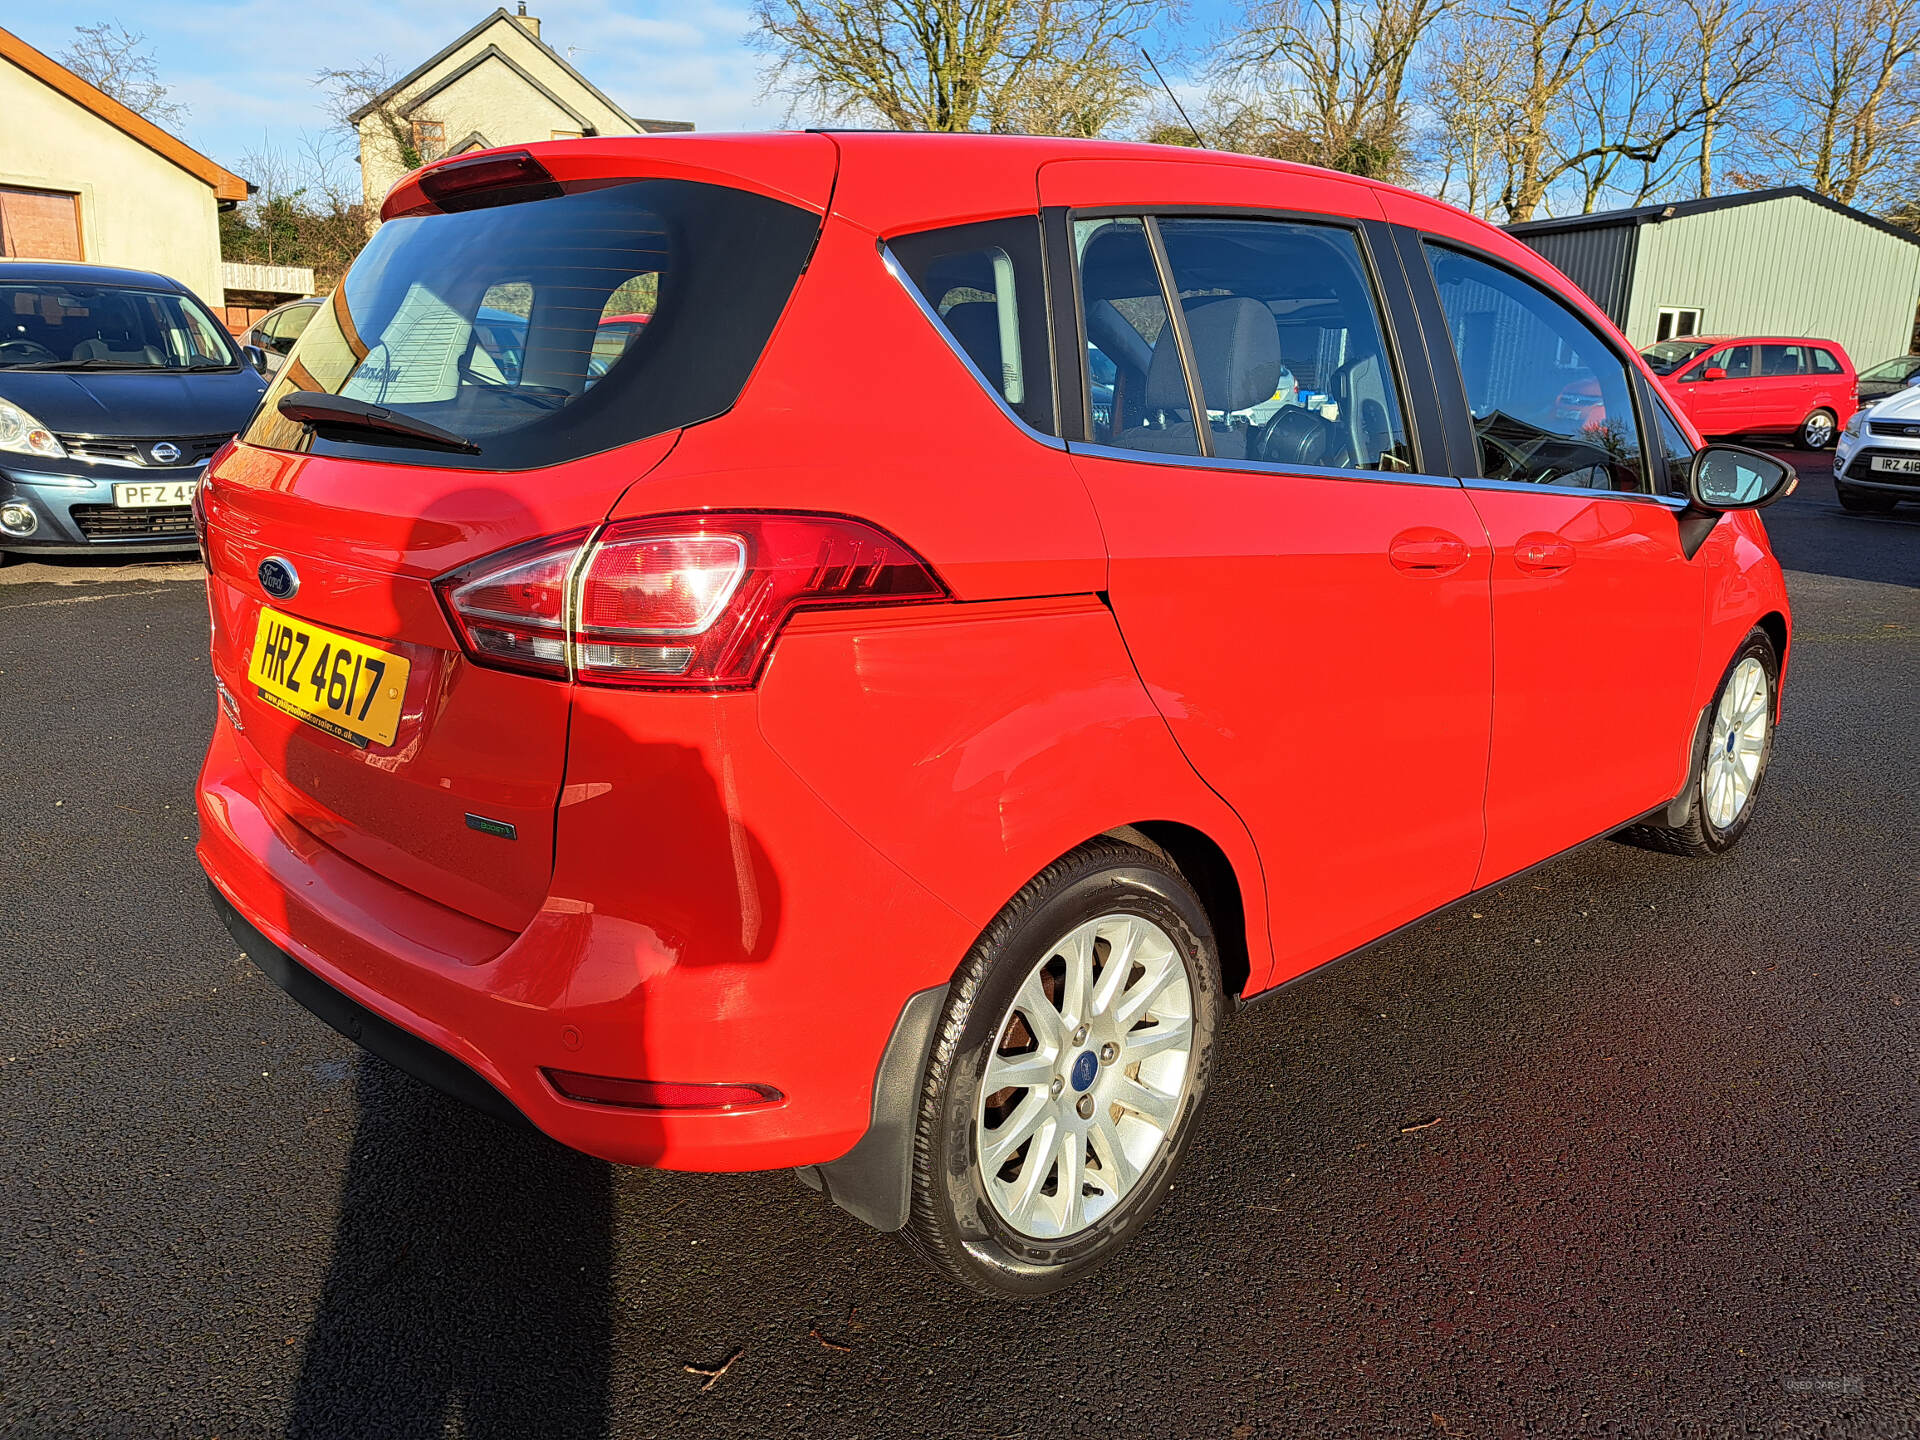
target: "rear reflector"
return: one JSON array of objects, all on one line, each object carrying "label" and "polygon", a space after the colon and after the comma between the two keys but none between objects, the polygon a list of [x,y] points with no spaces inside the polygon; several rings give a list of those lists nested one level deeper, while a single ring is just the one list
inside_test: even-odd
[{"label": "rear reflector", "polygon": [[660,689],[726,689],[752,686],[781,627],[798,610],[912,603],[945,599],[948,591],[927,565],[901,541],[861,521],[835,516],[747,512],[673,515],[612,523],[584,548],[580,531],[502,552],[436,583],[467,654],[482,663],[586,683]]},{"label": "rear reflector", "polygon": [[577,1101],[643,1109],[706,1110],[730,1110],[779,1102],[783,1097],[778,1090],[758,1084],[716,1084],[667,1082],[606,1077],[549,1069],[542,1072],[562,1097]]}]

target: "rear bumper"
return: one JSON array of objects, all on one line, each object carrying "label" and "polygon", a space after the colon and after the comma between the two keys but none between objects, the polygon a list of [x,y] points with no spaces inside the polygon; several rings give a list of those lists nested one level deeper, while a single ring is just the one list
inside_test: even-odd
[{"label": "rear bumper", "polygon": [[[708,1172],[814,1166],[841,1158],[870,1130],[880,1062],[911,994],[946,980],[974,929],[871,850],[786,773],[783,806],[761,793],[756,813],[786,824],[755,827],[755,849],[780,897],[751,953],[724,963],[706,957],[667,897],[649,900],[646,855],[636,847],[610,857],[606,843],[560,844],[551,896],[524,932],[503,931],[397,885],[327,846],[276,808],[252,778],[260,760],[223,715],[217,722],[199,786],[200,860],[240,946],[302,1005],[376,1054],[493,1114],[522,1118],[561,1143],[616,1163]],[[574,1101],[560,1095],[541,1072],[551,1069],[636,1079],[771,1085],[781,1100],[731,1111],[641,1110]],[[729,753],[738,786],[749,791],[783,783],[769,754]],[[626,866],[617,891],[604,870],[611,858]],[[736,912],[717,918],[739,930]],[[654,921],[633,919],[654,905]]]},{"label": "rear bumper", "polygon": [[304,1008],[345,1037],[416,1078],[500,1120],[523,1127],[531,1124],[512,1102],[472,1068],[406,1030],[332,986],[276,946],[243,917],[217,886],[209,882],[209,891],[219,917],[247,957]]}]

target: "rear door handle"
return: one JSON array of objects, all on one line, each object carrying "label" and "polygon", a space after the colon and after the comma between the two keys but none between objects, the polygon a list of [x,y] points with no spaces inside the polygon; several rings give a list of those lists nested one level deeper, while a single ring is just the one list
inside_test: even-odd
[{"label": "rear door handle", "polygon": [[1461,539],[1447,531],[1423,527],[1402,532],[1391,541],[1388,548],[1388,558],[1395,568],[1412,575],[1439,576],[1451,573],[1463,567],[1471,557],[1471,548]]},{"label": "rear door handle", "polygon": [[1535,534],[1521,537],[1514,546],[1513,557],[1517,568],[1528,573],[1551,573],[1568,569],[1576,558],[1573,545],[1552,536]]}]

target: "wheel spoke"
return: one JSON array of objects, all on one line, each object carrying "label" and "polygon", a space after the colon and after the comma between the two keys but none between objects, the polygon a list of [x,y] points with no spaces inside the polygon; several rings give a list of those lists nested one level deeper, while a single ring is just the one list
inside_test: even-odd
[{"label": "wheel spoke", "polygon": [[1179,1101],[1177,1096],[1166,1095],[1134,1080],[1122,1078],[1115,1088],[1112,1100],[1124,1109],[1134,1112],[1163,1132],[1169,1129],[1177,1113]]},{"label": "wheel spoke", "polygon": [[1058,1128],[1058,1121],[1049,1113],[1029,1148],[1018,1177],[1011,1187],[1010,1202],[1014,1215],[1024,1221],[1029,1217],[1038,1197],[1038,1192],[1053,1164],[1055,1138]]},{"label": "wheel spoke", "polygon": [[1091,1012],[1095,1016],[1106,1013],[1130,974],[1143,932],[1143,927],[1132,918],[1128,918],[1117,941],[1109,936],[1109,954],[1093,997]]},{"label": "wheel spoke", "polygon": [[1081,1192],[1085,1142],[1079,1132],[1062,1128],[1059,1137],[1057,1160],[1058,1167],[1056,1195],[1062,1233],[1067,1234],[1079,1229],[1084,1220],[1084,1206]]},{"label": "wheel spoke", "polygon": [[1117,1198],[1123,1197],[1132,1187],[1140,1173],[1126,1153],[1116,1125],[1107,1107],[1102,1106],[1089,1137],[1098,1160],[1100,1181]]},{"label": "wheel spoke", "polygon": [[1122,1042],[1122,1057],[1124,1061],[1138,1061],[1173,1049],[1191,1049],[1192,1027],[1190,1018],[1179,1017],[1159,1020],[1150,1028],[1129,1032]]},{"label": "wheel spoke", "polygon": [[1065,969],[1059,1012],[1063,1021],[1063,1030],[1068,1030],[1086,1021],[1091,993],[1094,935],[1093,926],[1082,926],[1068,936],[1056,952],[1064,959]]},{"label": "wheel spoke", "polygon": [[[1012,1153],[1045,1122],[1050,1122],[1053,1108],[1044,1090],[1032,1088],[1000,1126],[990,1130],[982,1129],[979,1142],[980,1162],[983,1170],[990,1175],[996,1174]],[[1028,1164],[1032,1161],[1033,1149],[1029,1150]]]},{"label": "wheel spoke", "polygon": [[1041,982],[1041,972],[1037,968],[1025,981],[1016,996],[1013,1008],[1023,1015],[1041,1046],[1057,1052],[1065,1043],[1068,1031],[1060,1013],[1047,998]]},{"label": "wheel spoke", "polygon": [[1027,1087],[1046,1088],[1051,1080],[1055,1067],[1055,1057],[1043,1048],[1028,1053],[1009,1056],[995,1054],[988,1060],[983,1085],[985,1093],[992,1094],[1004,1088]]},{"label": "wheel spoke", "polygon": [[1184,971],[1177,955],[1170,955],[1160,961],[1158,970],[1150,969],[1137,985],[1123,994],[1115,1011],[1116,1024],[1123,1034],[1144,1017],[1153,1002],[1176,976]]}]

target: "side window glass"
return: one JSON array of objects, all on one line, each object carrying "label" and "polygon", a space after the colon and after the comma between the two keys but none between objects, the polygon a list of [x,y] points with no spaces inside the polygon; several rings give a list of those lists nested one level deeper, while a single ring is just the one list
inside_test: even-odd
[{"label": "side window glass", "polygon": [[1075,222],[1074,241],[1079,270],[1093,425],[1090,437],[1095,443],[1166,454],[1199,455],[1199,442],[1176,342],[1142,220],[1135,216]]},{"label": "side window glass", "polygon": [[1709,359],[1709,364],[1724,367],[1728,380],[1752,378],[1753,372],[1753,352],[1756,347],[1749,345],[1739,345],[1721,351]]},{"label": "side window glass", "polygon": [[1813,363],[1813,370],[1818,373],[1835,374],[1841,373],[1841,367],[1838,361],[1829,351],[1815,347],[1808,351]]},{"label": "side window glass", "polygon": [[1502,268],[1430,243],[1426,248],[1459,364],[1472,417],[1482,476],[1492,479],[1597,490],[1646,491],[1647,484],[1626,366],[1588,323],[1542,289]]},{"label": "side window glass", "polygon": [[1767,344],[1759,347],[1761,362],[1761,373],[1763,377],[1790,377],[1804,373],[1803,348],[1796,345]]},{"label": "side window glass", "polygon": [[1211,455],[1271,464],[1377,470],[1412,470],[1412,458],[1401,405],[1358,239],[1345,228],[1278,221],[1223,219],[1163,219],[1160,227],[1205,406],[1203,433]]},{"label": "side window glass", "polygon": [[1021,217],[945,228],[891,239],[888,246],[950,337],[1001,400],[1031,427],[1046,433],[1055,433],[1055,410],[1038,217]]},{"label": "side window glass", "polygon": [[1684,495],[1695,452],[1692,444],[1663,404],[1656,399],[1652,405],[1659,437],[1667,466],[1668,488],[1671,494]]}]

